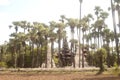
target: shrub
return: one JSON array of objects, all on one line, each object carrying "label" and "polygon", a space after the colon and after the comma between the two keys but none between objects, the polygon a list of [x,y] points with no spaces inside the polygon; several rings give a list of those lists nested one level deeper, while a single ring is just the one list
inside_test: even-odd
[{"label": "shrub", "polygon": [[103,65],[105,65],[105,61],[107,56],[107,51],[103,48],[99,49],[98,48],[96,55],[97,53],[96,57],[98,64],[98,65],[100,69],[100,71],[104,71],[105,70],[105,66]]},{"label": "shrub", "polygon": [[0,68],[6,68],[7,66],[8,65],[4,62],[0,62]]}]

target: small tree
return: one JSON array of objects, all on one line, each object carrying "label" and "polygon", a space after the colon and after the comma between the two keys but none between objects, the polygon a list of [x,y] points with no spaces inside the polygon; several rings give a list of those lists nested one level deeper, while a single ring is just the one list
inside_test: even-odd
[{"label": "small tree", "polygon": [[98,66],[100,69],[100,71],[104,71],[105,69],[104,64],[105,66],[105,62],[107,55],[107,51],[103,48],[101,48],[97,50],[96,55],[97,53],[96,57],[98,65]]}]

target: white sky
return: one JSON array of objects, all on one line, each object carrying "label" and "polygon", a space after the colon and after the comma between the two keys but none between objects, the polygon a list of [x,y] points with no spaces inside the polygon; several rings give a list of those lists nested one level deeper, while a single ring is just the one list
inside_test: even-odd
[{"label": "white sky", "polygon": [[[1,44],[6,40],[8,41],[11,31],[8,26],[14,21],[24,20],[29,21],[37,21],[47,23],[50,21],[55,20],[55,21],[60,19],[60,15],[65,15],[66,17],[79,18],[79,0],[0,0],[0,44]],[[97,6],[101,6],[101,8],[107,11],[107,10],[110,5],[110,0],[83,0],[82,9],[82,16],[86,15],[86,14],[90,13],[94,14],[94,7]],[[108,24],[111,25],[113,24],[110,24],[112,21],[110,16],[107,21]]]}]

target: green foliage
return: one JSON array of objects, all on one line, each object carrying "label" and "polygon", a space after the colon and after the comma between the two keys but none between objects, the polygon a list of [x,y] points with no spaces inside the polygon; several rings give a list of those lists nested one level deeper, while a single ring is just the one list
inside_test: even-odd
[{"label": "green foliage", "polygon": [[116,65],[117,60],[117,56],[115,52],[114,51],[111,55],[110,53],[110,65],[115,67]]},{"label": "green foliage", "polygon": [[53,59],[55,63],[55,65],[58,65],[59,62],[57,61],[59,61],[57,57],[55,56],[54,55]]},{"label": "green foliage", "polygon": [[7,66],[6,62],[0,62],[0,68],[7,68]]},{"label": "green foliage", "polygon": [[114,64],[115,70],[118,70],[119,67],[116,62]]},{"label": "green foliage", "polygon": [[112,74],[120,76],[120,70],[117,64],[116,62],[114,65],[116,67],[111,69]]},{"label": "green foliage", "polygon": [[90,51],[86,57],[86,61],[87,61],[89,66],[94,66],[95,60],[94,59],[95,55],[94,57],[94,51]]},{"label": "green foliage", "polygon": [[97,50],[96,55],[96,59],[98,60],[96,60],[98,64],[98,66],[100,69],[100,71],[104,71],[105,69],[105,64],[106,62],[105,61],[107,57],[107,53],[106,49],[102,48],[101,48]]},{"label": "green foliage", "polygon": [[25,67],[30,67],[32,62],[31,57],[30,51],[28,50],[27,49],[25,56]]}]

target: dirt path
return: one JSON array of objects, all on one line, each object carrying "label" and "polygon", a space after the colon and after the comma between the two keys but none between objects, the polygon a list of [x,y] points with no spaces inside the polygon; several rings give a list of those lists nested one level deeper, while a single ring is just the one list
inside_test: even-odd
[{"label": "dirt path", "polygon": [[37,73],[33,74],[0,74],[0,80],[120,80],[120,76],[111,75],[107,75],[103,74],[105,75],[101,74],[103,75],[88,74],[88,75],[77,73],[46,73],[48,74],[44,73],[42,73],[38,74],[40,73]]}]

